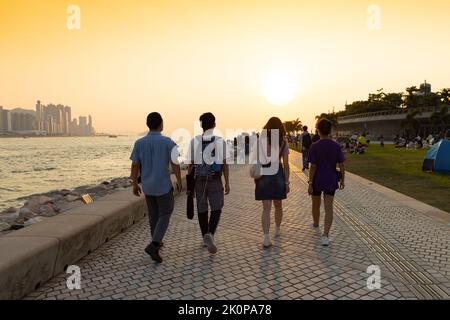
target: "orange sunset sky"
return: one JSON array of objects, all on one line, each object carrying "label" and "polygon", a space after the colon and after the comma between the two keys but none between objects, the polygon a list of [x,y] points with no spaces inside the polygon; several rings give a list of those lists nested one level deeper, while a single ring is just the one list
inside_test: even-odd
[{"label": "orange sunset sky", "polygon": [[[407,87],[428,80],[435,90],[450,86],[450,0],[379,0],[311,1],[217,0],[201,1],[193,0],[161,1],[139,0],[0,0],[0,105],[8,109],[19,107],[34,109],[35,101],[39,99],[44,103],[60,103],[72,106],[74,116],[92,114],[97,131],[115,133],[139,133],[145,130],[145,117],[151,111],[160,111],[165,118],[167,134],[179,127],[191,129],[201,112],[211,111],[216,114],[219,128],[260,128],[270,116],[275,115],[287,121],[298,117],[307,125],[312,125],[316,114],[344,107],[345,102],[366,98],[368,93],[384,87],[385,91],[401,92]],[[278,78],[270,79],[273,69],[295,82],[295,97],[284,106],[276,106],[267,99],[267,90],[276,90]],[[81,8],[81,30],[69,30],[66,25],[69,14],[65,11],[73,3]],[[381,30],[372,30],[367,27],[368,7],[374,3],[381,9]],[[267,81],[276,88],[266,88]]]}]

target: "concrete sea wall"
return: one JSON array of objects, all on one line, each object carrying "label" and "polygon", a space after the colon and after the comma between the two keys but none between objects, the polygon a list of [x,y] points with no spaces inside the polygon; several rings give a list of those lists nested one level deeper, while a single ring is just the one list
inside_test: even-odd
[{"label": "concrete sea wall", "polygon": [[127,189],[104,197],[91,204],[82,206],[61,214],[50,219],[0,237],[0,300],[21,299],[34,290],[55,276],[66,270],[69,265],[74,264],[109,240],[146,216],[147,212],[144,197],[138,198],[131,194],[131,190]]}]

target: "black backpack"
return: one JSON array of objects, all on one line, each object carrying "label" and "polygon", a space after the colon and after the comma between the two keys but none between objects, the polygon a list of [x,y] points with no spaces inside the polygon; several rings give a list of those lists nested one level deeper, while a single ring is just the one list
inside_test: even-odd
[{"label": "black backpack", "polygon": [[309,149],[312,144],[312,139],[309,133],[308,133],[302,136],[302,146],[307,149]]}]

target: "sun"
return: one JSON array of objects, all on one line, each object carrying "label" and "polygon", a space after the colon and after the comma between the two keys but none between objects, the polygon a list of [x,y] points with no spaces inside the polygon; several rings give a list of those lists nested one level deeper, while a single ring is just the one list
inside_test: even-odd
[{"label": "sun", "polygon": [[284,106],[290,103],[294,98],[298,90],[298,82],[296,78],[295,73],[292,69],[286,68],[275,68],[270,70],[265,77],[264,84],[264,95],[267,101],[271,104],[277,106]]}]

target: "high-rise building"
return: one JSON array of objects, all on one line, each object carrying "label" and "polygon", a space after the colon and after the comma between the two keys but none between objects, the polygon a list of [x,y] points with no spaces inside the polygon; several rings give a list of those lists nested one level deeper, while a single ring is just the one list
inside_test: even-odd
[{"label": "high-rise building", "polygon": [[89,135],[88,132],[88,126],[87,117],[83,116],[80,116],[79,119],[79,121],[80,135],[85,136]]},{"label": "high-rise building", "polygon": [[424,83],[420,85],[420,92],[424,95],[430,94],[432,89],[431,86],[431,84],[427,83],[426,79]]},{"label": "high-rise building", "polygon": [[6,133],[12,131],[11,112],[8,110],[4,110],[3,107],[0,107],[0,133]]},{"label": "high-rise building", "polygon": [[90,114],[88,117],[88,133],[89,135],[93,135],[94,131],[93,133],[93,127],[92,118]]},{"label": "high-rise building", "polygon": [[38,100],[35,107],[35,111],[18,108],[10,111],[0,107],[0,133],[12,131],[35,131],[46,132],[51,135],[68,135],[87,136],[96,134],[93,126],[93,120],[90,115],[87,117],[83,116],[79,117],[79,124],[77,119],[72,119],[72,112],[71,107],[59,104],[57,105],[52,104],[44,105]]},{"label": "high-rise building", "polygon": [[66,130],[65,134],[69,134],[68,135],[72,133],[71,128],[71,120],[72,122],[71,113],[71,108],[68,106],[67,105],[64,109],[65,115],[66,126]]},{"label": "high-rise building", "polygon": [[71,121],[71,125],[70,132],[71,130],[71,135],[79,135],[78,130],[78,122],[76,118],[75,118]]},{"label": "high-rise building", "polygon": [[4,107],[0,106],[0,135],[3,134],[4,131],[3,126],[4,126],[3,123],[3,108]]},{"label": "high-rise building", "polygon": [[36,113],[35,111],[18,108],[11,110],[12,131],[29,131],[36,130]]},{"label": "high-rise building", "polygon": [[43,107],[38,99],[36,106],[36,129],[40,131],[44,131],[44,124]]}]

